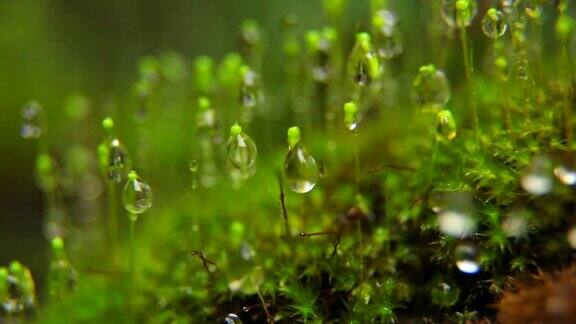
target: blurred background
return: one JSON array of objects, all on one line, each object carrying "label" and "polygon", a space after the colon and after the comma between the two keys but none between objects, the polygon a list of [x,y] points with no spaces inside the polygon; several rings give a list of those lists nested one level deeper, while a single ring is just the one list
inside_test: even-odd
[{"label": "blurred background", "polygon": [[[321,15],[322,1],[297,0],[285,1],[255,0],[181,0],[161,1],[139,0],[116,1],[112,0],[86,1],[51,0],[47,1],[26,0],[16,1],[0,1],[0,157],[0,178],[4,185],[0,187],[1,206],[0,211],[0,264],[4,265],[14,258],[29,266],[37,278],[41,290],[48,263],[48,244],[42,233],[43,198],[34,180],[35,143],[19,137],[22,106],[31,99],[37,100],[45,109],[49,127],[48,136],[65,142],[70,133],[62,131],[67,121],[65,106],[80,94],[87,97],[93,114],[100,119],[104,115],[101,108],[112,100],[119,103],[118,111],[130,95],[132,85],[136,78],[138,61],[143,55],[155,55],[175,51],[189,60],[198,55],[205,54],[220,59],[227,52],[237,50],[239,26],[244,19],[253,18],[265,28],[267,41],[275,45],[268,46],[266,54],[269,79],[281,78],[281,19],[289,11],[297,14],[304,27],[320,27],[327,23]],[[368,12],[369,5],[367,1],[352,1],[346,19],[351,30],[360,28],[357,22]],[[74,134],[98,131],[98,124],[94,127],[76,130]]]},{"label": "blurred background", "polygon": [[[218,61],[228,52],[238,50],[240,26],[245,19],[254,19],[264,28],[266,41],[264,81],[270,86],[283,78],[282,43],[282,20],[289,12],[298,15],[300,31],[327,25],[327,18],[322,16],[322,0],[168,0],[164,1],[136,0],[117,1],[111,0],[85,1],[51,0],[47,1],[27,0],[0,2],[0,155],[0,178],[4,185],[0,187],[1,206],[0,211],[0,266],[16,259],[29,266],[37,278],[41,290],[48,263],[48,245],[43,233],[43,198],[34,180],[35,143],[19,137],[22,106],[31,99],[37,100],[45,109],[48,123],[48,136],[60,146],[53,149],[56,156],[62,156],[66,141],[75,142],[85,137],[96,152],[97,141],[102,139],[98,124],[70,130],[70,120],[75,118],[66,107],[79,98],[87,98],[92,120],[99,120],[106,115],[109,104],[113,101],[119,114],[130,105],[133,85],[137,78],[138,62],[145,55],[159,56],[165,53],[177,52],[190,62],[198,55],[209,55]],[[399,24],[403,33],[405,54],[391,67],[404,74],[397,78],[408,85],[420,65],[431,63],[426,59],[431,47],[423,36],[427,28],[428,0],[389,1],[400,18]],[[350,0],[342,25],[346,30],[346,53],[350,48],[354,32],[367,30],[370,5],[370,0]],[[448,59],[445,69],[454,85],[464,77],[460,65],[460,59]],[[482,49],[486,44],[485,36],[474,40],[476,49]],[[490,1],[480,1],[479,12],[484,12]],[[480,14],[471,28],[477,30]],[[460,55],[457,49],[449,55]]]}]

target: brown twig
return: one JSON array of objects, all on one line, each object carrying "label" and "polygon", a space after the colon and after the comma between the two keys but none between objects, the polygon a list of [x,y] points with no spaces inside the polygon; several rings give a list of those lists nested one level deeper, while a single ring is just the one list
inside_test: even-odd
[{"label": "brown twig", "polygon": [[282,214],[285,226],[285,235],[287,238],[291,238],[291,230],[289,225],[287,209],[286,208],[285,199],[285,195],[283,187],[282,177],[280,172],[278,170],[276,173],[280,191],[279,197],[281,205]]},{"label": "brown twig", "polygon": [[194,250],[196,251],[192,251],[191,254],[192,256],[196,256],[201,259],[203,266],[206,271],[210,276],[214,277],[214,274],[210,269],[209,265],[211,265],[218,269],[218,266],[213,262],[209,260],[204,256],[203,252],[199,250]]}]

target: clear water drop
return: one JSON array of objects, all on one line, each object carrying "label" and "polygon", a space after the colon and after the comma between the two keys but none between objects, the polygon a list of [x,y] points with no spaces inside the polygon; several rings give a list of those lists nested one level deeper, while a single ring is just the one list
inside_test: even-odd
[{"label": "clear water drop", "polygon": [[400,55],[403,51],[402,39],[396,24],[397,20],[396,16],[393,12],[386,10],[380,10],[373,16],[372,21],[374,27],[375,43],[376,50],[379,56],[385,59],[391,59]]},{"label": "clear water drop", "polygon": [[503,13],[493,8],[490,8],[482,21],[482,32],[490,38],[495,39],[500,37],[504,35],[507,30],[508,26],[506,22]]},{"label": "clear water drop", "polygon": [[455,138],[456,134],[456,125],[453,117],[451,112],[447,110],[442,110],[437,114],[436,123],[436,139],[441,142],[450,141]]},{"label": "clear water drop", "polygon": [[355,83],[361,86],[365,86],[371,83],[372,79],[372,75],[371,75],[368,61],[365,57],[356,63],[355,68],[354,79]]},{"label": "clear water drop", "polygon": [[454,257],[457,268],[462,272],[468,274],[475,274],[479,272],[481,268],[480,265],[478,248],[474,244],[470,243],[462,243],[455,247],[454,253]]},{"label": "clear water drop", "polygon": [[318,167],[316,161],[311,155],[307,153],[306,149],[298,143],[289,150],[285,158],[284,167],[284,171],[289,188],[293,191],[299,193],[307,193],[313,189],[318,179]]},{"label": "clear water drop", "polygon": [[151,189],[149,185],[141,181],[136,177],[131,177],[128,181],[124,189],[123,196],[123,200],[126,210],[133,214],[140,214],[146,212],[152,205],[152,193]]},{"label": "clear water drop", "polygon": [[[460,28],[469,26],[475,17],[477,13],[477,4],[476,0],[441,0],[441,18],[445,21],[447,25],[453,28]],[[463,10],[458,9],[458,3],[460,2],[465,5]]]},{"label": "clear water drop", "polygon": [[30,102],[23,107],[22,112],[23,123],[20,134],[22,138],[29,139],[33,139],[38,138],[42,135],[43,131],[42,125],[43,111],[41,106],[36,102]]},{"label": "clear water drop", "polygon": [[472,235],[476,231],[477,223],[474,217],[474,207],[471,194],[466,191],[447,191],[442,193],[439,203],[443,204],[438,207],[439,211],[438,216],[438,223],[440,231],[444,234],[452,237],[461,238]]},{"label": "clear water drop", "polygon": [[475,232],[476,228],[476,221],[469,214],[455,210],[448,210],[441,212],[438,216],[439,227],[441,232],[449,236],[454,237],[461,238],[469,236]]},{"label": "clear water drop", "polygon": [[116,183],[121,183],[126,179],[128,174],[130,170],[130,160],[128,155],[124,147],[118,139],[113,139],[110,143],[108,150],[108,159],[107,172],[108,178],[112,181]]},{"label": "clear water drop", "polygon": [[354,83],[359,86],[368,86],[372,81],[378,77],[381,70],[379,62],[374,52],[371,37],[366,33],[359,33],[356,38],[356,42],[349,57],[347,69],[349,76]]},{"label": "clear water drop", "polygon": [[242,70],[242,75],[240,91],[240,102],[243,107],[248,108],[252,108],[256,106],[259,101],[259,86],[258,88],[259,77],[256,72],[245,66],[244,66]]},{"label": "clear water drop", "polygon": [[437,278],[432,282],[432,286],[430,291],[433,304],[442,307],[449,307],[453,305],[458,301],[460,293],[460,288],[454,283],[443,280],[441,278]]},{"label": "clear water drop", "polygon": [[233,313],[229,313],[224,319],[223,323],[226,324],[242,324],[240,317]]},{"label": "clear water drop", "polygon": [[192,174],[192,182],[191,186],[193,190],[197,189],[198,185],[197,177],[198,165],[197,161],[196,160],[192,160],[190,163],[189,168]]},{"label": "clear water drop", "polygon": [[530,165],[525,169],[521,178],[521,185],[524,190],[533,195],[540,196],[549,193],[553,187],[553,180],[551,176],[551,163],[547,156],[537,155],[533,159]]},{"label": "clear water drop", "polygon": [[505,234],[509,237],[518,238],[523,237],[528,234],[529,225],[528,220],[525,214],[525,212],[521,211],[514,211],[505,218],[502,222],[501,227]]},{"label": "clear water drop", "polygon": [[422,67],[421,67],[417,76],[413,82],[413,90],[412,97],[416,104],[423,106],[443,106],[450,100],[451,94],[449,82],[443,71],[438,69],[433,65],[427,65]]},{"label": "clear water drop", "polygon": [[243,242],[240,248],[241,255],[242,259],[246,261],[250,261],[253,260],[256,254],[255,250],[253,249],[251,245],[246,242]]},{"label": "clear water drop", "polygon": [[255,143],[249,136],[244,133],[241,133],[236,135],[232,135],[228,141],[227,150],[227,159],[229,166],[234,173],[245,179],[254,174],[256,165],[257,149]]},{"label": "clear water drop", "polygon": [[570,186],[576,186],[576,170],[568,165],[566,164],[562,164],[557,166],[554,168],[554,174],[559,181],[565,185]]}]

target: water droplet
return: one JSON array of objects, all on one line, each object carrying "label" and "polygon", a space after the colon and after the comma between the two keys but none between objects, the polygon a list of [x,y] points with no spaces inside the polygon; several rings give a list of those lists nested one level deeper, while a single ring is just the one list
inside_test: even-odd
[{"label": "water droplet", "polygon": [[396,24],[397,22],[397,18],[393,12],[386,10],[379,10],[374,16],[372,21],[375,31],[375,44],[376,50],[379,56],[385,59],[391,59],[399,55],[403,52],[402,40]]},{"label": "water droplet", "polygon": [[476,0],[442,0],[441,5],[441,16],[448,26],[453,27],[460,28],[469,26],[475,17],[477,13],[477,4]]},{"label": "water droplet", "polygon": [[52,260],[50,266],[48,284],[48,291],[51,298],[60,298],[64,296],[75,287],[77,279],[77,275],[76,271],[68,261],[64,250],[62,238],[57,237],[52,240]]},{"label": "water droplet", "polygon": [[258,74],[252,70],[248,67],[244,66],[242,70],[242,79],[240,90],[240,102],[243,107],[248,108],[252,108],[256,106],[259,101]]},{"label": "water droplet", "polygon": [[514,211],[504,219],[501,225],[502,229],[506,234],[508,236],[517,238],[525,236],[528,232],[528,220],[526,216],[524,211]]},{"label": "water droplet", "polygon": [[576,184],[576,151],[558,151],[554,156],[554,160],[555,166],[553,171],[555,176],[559,181],[565,185],[574,187]]},{"label": "water droplet", "polygon": [[233,173],[231,174],[240,176],[243,180],[254,174],[256,165],[257,149],[255,144],[251,138],[244,133],[242,133],[235,135],[231,135],[227,147],[227,161]]},{"label": "water droplet", "polygon": [[224,324],[242,324],[242,323],[241,319],[235,314],[231,313],[224,318]]},{"label": "water droplet", "polygon": [[141,181],[137,177],[129,179],[124,189],[123,198],[125,208],[132,214],[138,214],[146,212],[152,205],[152,192],[150,187],[145,183]]},{"label": "water droplet", "polygon": [[570,246],[574,249],[576,249],[576,226],[574,226],[568,231],[567,236],[567,240]]},{"label": "water droplet", "polygon": [[194,191],[197,188],[198,184],[197,178],[198,164],[196,160],[192,160],[190,163],[190,164],[189,168],[192,174],[192,184],[191,186]]},{"label": "water droplet", "polygon": [[319,83],[327,83],[332,75],[333,68],[331,65],[331,58],[332,42],[336,37],[333,29],[328,28],[321,32],[314,30],[310,31],[306,34],[307,52],[309,53],[308,58],[311,71],[311,75],[313,80]]},{"label": "water droplet", "polygon": [[449,141],[455,138],[456,134],[456,125],[453,117],[451,112],[447,110],[442,110],[437,114],[436,125],[437,123],[436,133],[436,137],[437,141]]},{"label": "water droplet", "polygon": [[473,234],[476,229],[476,223],[474,219],[468,214],[457,211],[451,210],[446,210],[448,211],[441,212],[438,217],[439,227],[441,232],[447,235],[460,238],[469,236],[469,235]]},{"label": "water droplet", "polygon": [[128,174],[130,170],[130,160],[128,155],[125,149],[121,143],[118,139],[113,139],[110,143],[108,150],[108,159],[107,172],[108,178],[112,181],[116,183],[121,183],[126,179]]},{"label": "water droplet", "polygon": [[443,210],[444,210],[447,203],[446,200],[446,192],[447,191],[434,189],[430,193],[427,200],[428,204],[428,205],[435,213],[439,213]]},{"label": "water droplet", "polygon": [[30,102],[23,107],[22,113],[22,117],[24,120],[20,133],[23,138],[28,139],[34,139],[40,137],[43,132],[42,123],[43,114],[42,107],[36,102]]},{"label": "water droplet", "polygon": [[438,218],[439,230],[446,235],[459,238],[466,237],[473,234],[476,229],[476,221],[473,216],[474,212],[474,208],[471,193],[464,191],[448,191],[442,193],[443,197],[437,197],[439,205],[435,208],[439,211]]},{"label": "water droplet", "polygon": [[1,301],[5,311],[9,314],[13,315],[31,311],[35,309],[37,305],[35,282],[29,269],[17,261],[12,261],[9,266],[9,269],[4,268],[0,268],[0,277],[3,277],[3,281],[4,287],[7,291],[4,292],[4,299]]},{"label": "water droplet", "polygon": [[311,155],[307,153],[306,149],[298,143],[289,150],[284,163],[284,171],[289,188],[293,191],[299,193],[307,193],[313,189],[318,179],[318,168],[315,160]]},{"label": "water droplet", "polygon": [[562,165],[554,168],[554,173],[557,178],[564,184],[567,185],[572,186],[576,185],[576,170],[567,167],[567,166]]},{"label": "water droplet", "polygon": [[551,162],[546,156],[540,155],[536,155],[533,159],[530,165],[525,169],[521,179],[521,187],[529,193],[538,196],[547,194],[553,189],[553,180],[551,176]]},{"label": "water droplet", "polygon": [[449,307],[453,305],[458,301],[460,292],[460,288],[454,283],[445,281],[438,278],[433,281],[430,293],[431,293],[432,303],[441,307]]},{"label": "water droplet", "polygon": [[484,33],[489,37],[495,39],[500,37],[504,35],[508,27],[503,15],[501,12],[493,8],[489,9],[482,22],[482,29]]},{"label": "water droplet", "polygon": [[344,119],[345,125],[348,130],[353,131],[357,129],[359,122],[358,113],[358,109],[357,105],[353,102],[348,102],[344,104]]},{"label": "water droplet", "polygon": [[450,100],[451,94],[449,82],[443,71],[438,69],[433,65],[428,65],[420,68],[419,72],[413,83],[413,92],[412,96],[414,101],[419,105],[424,106],[443,106]]},{"label": "water droplet", "polygon": [[240,248],[241,256],[243,260],[248,261],[252,260],[255,257],[256,253],[252,246],[246,242],[243,242]]},{"label": "water droplet", "polygon": [[355,83],[361,86],[369,85],[372,80],[372,76],[370,74],[368,65],[369,65],[367,59],[362,59],[356,63],[355,70],[354,79]]},{"label": "water droplet", "polygon": [[458,245],[455,249],[454,253],[454,257],[457,268],[462,272],[468,274],[477,274],[480,270],[479,254],[478,249],[474,244],[470,243],[463,243]]},{"label": "water droplet", "polygon": [[356,43],[350,55],[348,62],[348,72],[353,82],[360,86],[364,86],[368,85],[379,76],[381,69],[377,58],[373,51],[371,37],[366,33],[359,33],[356,38]]}]

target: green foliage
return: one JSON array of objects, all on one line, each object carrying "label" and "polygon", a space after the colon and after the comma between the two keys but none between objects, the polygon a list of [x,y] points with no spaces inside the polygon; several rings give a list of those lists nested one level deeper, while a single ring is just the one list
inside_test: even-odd
[{"label": "green foliage", "polygon": [[[219,58],[203,55],[190,60],[177,54],[144,57],[137,65],[133,97],[126,107],[101,121],[102,132],[87,144],[92,153],[84,163],[56,163],[69,143],[54,141],[38,148],[36,174],[50,210],[57,210],[71,201],[93,209],[92,227],[70,229],[65,216],[49,218],[58,229],[67,230],[78,247],[65,253],[63,239],[53,237],[48,299],[37,321],[51,323],[78,322],[216,322],[233,313],[245,322],[380,323],[417,321],[456,322],[495,318],[493,305],[510,277],[522,277],[541,268],[557,268],[572,262],[575,244],[566,236],[575,207],[576,155],[574,140],[574,92],[572,78],[573,9],[563,2],[559,8],[520,0],[514,6],[477,13],[481,6],[471,0],[438,0],[426,5],[411,0],[398,5],[398,20],[389,1],[371,1],[372,34],[339,22],[352,1],[323,1],[329,26],[304,31],[297,28],[294,16],[284,23],[284,41],[266,37],[268,30],[254,20],[244,20],[239,29],[240,50]],[[7,299],[7,276],[17,277],[25,294],[35,296],[31,274],[16,262],[8,269],[0,268],[0,299]],[[268,49],[281,45],[286,64],[278,69],[267,62]],[[72,115],[82,115],[98,128],[97,118],[84,111],[91,101],[85,98]],[[507,23],[469,29],[477,14],[490,24]],[[74,193],[97,187],[102,192],[89,199]],[[406,19],[413,12],[425,18],[426,28]],[[556,32],[556,39],[542,41],[539,29]],[[126,212],[118,205],[120,190],[130,221],[116,216]],[[545,22],[538,10],[556,14],[554,21]],[[70,181],[66,175],[87,176],[83,181]],[[141,182],[132,164],[151,184]],[[49,141],[43,132],[38,132],[38,141]],[[136,213],[148,213],[136,224]],[[395,37],[401,28],[408,37]],[[456,27],[461,39],[452,37]],[[407,44],[390,44],[405,39]]]}]

